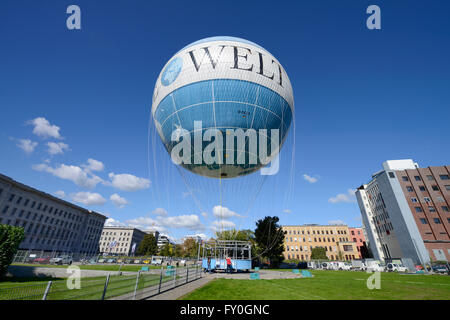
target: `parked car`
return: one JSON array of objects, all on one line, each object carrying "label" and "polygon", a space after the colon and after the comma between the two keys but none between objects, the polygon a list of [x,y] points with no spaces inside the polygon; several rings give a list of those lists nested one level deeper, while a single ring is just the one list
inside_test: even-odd
[{"label": "parked car", "polygon": [[392,263],[388,263],[386,267],[386,270],[389,272],[407,272],[407,268],[406,267],[399,264]]},{"label": "parked car", "polygon": [[344,270],[348,271],[351,270],[352,266],[350,263],[342,262],[335,262],[335,266],[336,270]]},{"label": "parked car", "polygon": [[385,271],[385,266],[381,264],[377,261],[366,261],[366,270],[372,272],[381,272]]},{"label": "parked car", "polygon": [[351,270],[360,271],[365,271],[367,270],[367,266],[366,265],[363,261],[357,260],[352,260],[352,265]]},{"label": "parked car", "polygon": [[48,257],[41,257],[39,258],[35,258],[33,261],[33,263],[44,264],[49,264],[50,262],[50,258]]},{"label": "parked car", "polygon": [[434,265],[432,268],[433,272],[443,274],[448,273],[449,270],[448,269],[446,265]]},{"label": "parked car", "polygon": [[51,261],[48,261],[52,264],[57,264],[61,265],[66,264],[71,265],[72,263],[73,262],[71,257],[67,255],[63,255],[63,256],[56,257],[49,260]]}]

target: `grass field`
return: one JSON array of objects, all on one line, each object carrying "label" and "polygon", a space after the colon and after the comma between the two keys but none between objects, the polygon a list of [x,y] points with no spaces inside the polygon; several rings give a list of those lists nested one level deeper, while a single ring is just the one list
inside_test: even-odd
[{"label": "grass field", "polygon": [[405,275],[394,273],[381,273],[381,289],[369,290],[366,285],[367,278],[371,275],[363,272],[327,271],[312,270],[313,278],[262,280],[217,279],[181,298],[187,300],[309,300],[360,300],[426,300],[441,299],[450,300],[450,277],[442,275]]},{"label": "grass field", "polygon": [[[77,265],[80,269],[85,270],[94,270],[113,271],[117,271],[120,269],[120,271],[125,271],[136,272],[141,270],[142,266],[147,266],[151,269],[161,269],[161,266],[143,265],[124,265],[120,268],[120,265],[103,265],[100,264],[96,265]],[[61,268],[67,268],[69,265],[61,265],[39,264],[31,264],[19,263],[15,263],[11,266],[21,266],[38,267]]]}]

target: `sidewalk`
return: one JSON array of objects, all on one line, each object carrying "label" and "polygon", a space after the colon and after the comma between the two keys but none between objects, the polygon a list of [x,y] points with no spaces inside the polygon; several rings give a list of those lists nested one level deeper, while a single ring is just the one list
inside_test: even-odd
[{"label": "sidewalk", "polygon": [[201,278],[193,281],[187,284],[183,285],[171,290],[169,290],[158,295],[149,298],[146,300],[175,300],[205,285],[211,281],[213,280],[213,278],[204,276]]}]

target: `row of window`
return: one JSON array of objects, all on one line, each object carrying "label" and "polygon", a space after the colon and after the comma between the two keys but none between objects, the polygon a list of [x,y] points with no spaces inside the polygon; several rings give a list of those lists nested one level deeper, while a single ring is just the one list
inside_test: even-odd
[{"label": "row of window", "polygon": [[[445,212],[450,212],[450,210],[448,206],[441,206],[442,211]],[[418,206],[414,207],[415,211],[418,213],[424,212],[423,211],[422,207],[416,207]],[[436,208],[433,206],[428,206],[429,213],[430,212],[436,212]]]},{"label": "row of window", "polygon": [[[117,232],[112,232],[104,231],[103,230],[102,235],[107,235],[116,236],[117,234]],[[120,232],[120,236],[124,235],[125,236],[130,236],[131,234],[131,232]]]},{"label": "row of window", "polygon": [[[329,234],[333,235],[333,231],[331,230],[317,230],[317,232],[318,236],[320,234],[324,235],[327,234],[327,235]],[[290,230],[286,232],[289,234],[300,234],[300,232],[301,231],[294,230]],[[337,234],[347,234],[345,230],[337,230]],[[312,230],[312,233],[313,235],[316,234],[316,231],[314,230]],[[305,234],[305,232],[303,229],[301,232],[302,232],[301,234]],[[308,232],[306,234],[310,235],[310,231],[306,231]]]},{"label": "row of window", "polygon": [[[442,224],[442,222],[440,218],[433,218],[434,223],[437,224]],[[428,224],[428,222],[426,218],[420,218],[420,222],[423,224]],[[450,223],[450,218],[447,218],[448,223]]]},{"label": "row of window", "polygon": [[[450,179],[449,175],[445,175],[447,174],[443,175],[439,175],[439,178],[442,180],[450,180]],[[433,176],[431,175],[427,175],[426,177],[428,181],[433,181],[435,180]],[[422,181],[421,177],[419,176],[414,176],[414,179],[417,181]],[[409,178],[406,176],[402,176],[402,180],[405,181],[409,181]]]},{"label": "row of window", "polygon": [[[348,239],[347,237],[331,238],[327,237],[329,238],[323,237],[324,238],[318,237],[320,238],[313,238],[314,242],[335,242],[338,240],[340,242],[348,241]],[[290,238],[286,238],[286,241],[295,242],[302,242],[302,238],[300,237],[296,238],[298,237],[291,238],[293,237],[288,237]],[[309,237],[308,240],[308,242],[313,242],[312,240],[313,239]],[[303,242],[307,242],[305,237],[304,239],[303,237]]]},{"label": "row of window", "polygon": [[[310,256],[309,255],[305,255],[293,254],[292,255],[288,254],[287,257],[287,259],[296,259],[304,261],[305,260],[309,260],[310,258]],[[355,259],[355,255],[344,255],[342,259],[349,260]],[[330,259],[333,260],[339,260],[338,256],[332,255],[330,255]]]}]

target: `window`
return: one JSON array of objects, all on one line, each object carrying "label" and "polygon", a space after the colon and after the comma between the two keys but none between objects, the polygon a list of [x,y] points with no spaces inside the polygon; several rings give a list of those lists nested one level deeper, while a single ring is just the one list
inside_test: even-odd
[{"label": "window", "polygon": [[439,218],[435,218],[433,219],[436,224],[441,224],[441,220]]},{"label": "window", "polygon": [[421,181],[421,180],[420,176],[414,176],[415,180],[417,181]]},{"label": "window", "polygon": [[390,172],[388,173],[390,178],[395,178],[395,176],[393,172]]},{"label": "window", "polygon": [[411,200],[411,202],[416,203],[418,202],[417,199],[418,198],[412,197]]},{"label": "window", "polygon": [[428,208],[430,212],[436,212],[435,207],[433,206],[429,206]]},{"label": "window", "polygon": [[402,176],[402,180],[405,181],[409,181],[408,177],[406,176]]},{"label": "window", "polygon": [[13,194],[11,194],[9,200],[10,202],[14,199],[15,195]]},{"label": "window", "polygon": [[450,179],[449,175],[440,175],[440,179],[443,180],[449,180]]},{"label": "window", "polygon": [[439,191],[439,189],[437,185],[432,185],[432,190],[437,191]]},{"label": "window", "polygon": [[431,175],[427,175],[426,178],[427,176],[427,180],[432,181],[434,180],[434,177]]},{"label": "window", "polygon": [[428,197],[424,197],[424,201],[427,202],[431,202],[430,198]]},{"label": "window", "polygon": [[444,212],[449,212],[449,208],[447,206],[443,206],[441,207]]},{"label": "window", "polygon": [[450,192],[450,185],[445,185],[446,190],[449,190]]},{"label": "window", "polygon": [[423,212],[422,208],[420,207],[415,207],[415,211],[418,213]]},{"label": "window", "polygon": [[2,212],[2,213],[6,213],[8,211],[9,207],[10,206],[5,206]]},{"label": "window", "polygon": [[413,188],[411,186],[407,186],[406,188],[408,192],[413,192]]},{"label": "window", "polygon": [[419,186],[420,191],[425,191],[426,190],[424,186]]}]

